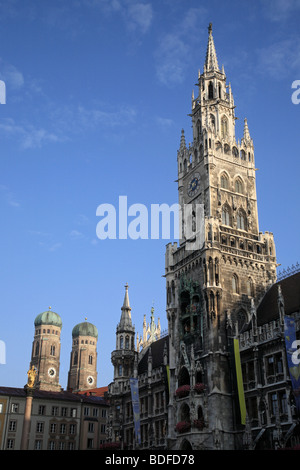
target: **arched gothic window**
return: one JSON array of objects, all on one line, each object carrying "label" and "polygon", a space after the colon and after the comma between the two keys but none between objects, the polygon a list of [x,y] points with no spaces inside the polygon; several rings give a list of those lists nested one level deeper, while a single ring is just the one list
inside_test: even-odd
[{"label": "arched gothic window", "polygon": [[190,420],[190,409],[186,402],[181,406],[180,411],[180,420],[183,421],[189,422]]},{"label": "arched gothic window", "polygon": [[241,210],[240,210],[237,215],[237,228],[241,230],[246,230],[246,217],[243,211]]},{"label": "arched gothic window", "polygon": [[236,294],[238,294],[238,277],[234,274],[232,277],[232,292]]},{"label": "arched gothic window", "polygon": [[197,122],[197,140],[200,141],[201,137],[201,123],[199,119]]},{"label": "arched gothic window", "polygon": [[213,86],[212,82],[210,82],[208,88],[208,97],[209,99],[213,99]]},{"label": "arched gothic window", "polygon": [[225,138],[227,136],[228,130],[228,121],[226,117],[224,115],[221,121],[221,132],[222,138]]},{"label": "arched gothic window", "polygon": [[191,384],[190,383],[190,376],[188,370],[185,368],[187,367],[182,367],[180,370],[178,377],[178,386],[187,385]]},{"label": "arched gothic window", "polygon": [[243,327],[247,322],[247,315],[245,311],[244,310],[240,310],[242,311],[239,311],[237,317],[238,329],[239,333]]},{"label": "arched gothic window", "polygon": [[228,181],[228,177],[224,174],[222,174],[221,177],[220,181],[221,183],[221,188],[226,189],[228,189],[229,185]]},{"label": "arched gothic window", "polygon": [[76,350],[74,354],[73,365],[77,365],[78,361],[78,353]]},{"label": "arched gothic window", "polygon": [[243,184],[240,178],[237,178],[235,182],[235,192],[240,193],[242,194],[243,192]]},{"label": "arched gothic window", "polygon": [[247,283],[247,295],[253,297],[254,295],[253,282],[251,278],[248,278]]},{"label": "arched gothic window", "polygon": [[230,226],[230,212],[228,207],[226,205],[222,210],[222,224],[225,225]]},{"label": "arched gothic window", "polygon": [[238,157],[238,149],[235,147],[233,147],[232,150],[232,154],[236,157]]}]

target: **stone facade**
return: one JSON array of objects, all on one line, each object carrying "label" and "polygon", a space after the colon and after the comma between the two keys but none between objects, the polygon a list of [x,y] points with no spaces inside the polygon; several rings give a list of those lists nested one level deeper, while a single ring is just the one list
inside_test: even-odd
[{"label": "stone facade", "polygon": [[[32,407],[30,419],[30,428],[26,450],[76,450],[99,449],[105,440],[106,436],[106,418],[108,410],[108,404],[103,397],[76,394],[65,391],[55,392],[36,390],[32,391]],[[26,388],[0,387],[0,417],[1,421],[0,436],[0,450],[20,450],[21,446],[24,418],[27,397]]]}]

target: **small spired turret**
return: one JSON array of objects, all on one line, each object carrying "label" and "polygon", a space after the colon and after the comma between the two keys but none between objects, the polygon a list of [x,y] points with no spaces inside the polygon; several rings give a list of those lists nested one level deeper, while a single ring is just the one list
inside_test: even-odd
[{"label": "small spired turret", "polygon": [[134,340],[135,338],[135,328],[132,323],[131,310],[128,291],[129,287],[126,282],[125,289],[125,294],[123,304],[120,311],[122,311],[120,321],[116,329],[116,348],[112,353],[111,360],[114,367],[114,380],[117,382],[123,381],[133,376],[134,372],[135,348]]},{"label": "small spired turret", "polygon": [[146,319],[146,315],[144,315],[143,328],[143,334],[141,338],[137,335],[137,350],[140,351],[140,359],[143,354],[148,346],[155,341],[159,340],[160,339],[161,331],[160,319],[158,317],[157,325],[155,324],[154,313],[154,307],[152,307],[151,310],[151,315],[150,324],[147,325]]},{"label": "small spired turret", "polygon": [[98,331],[95,325],[89,322],[88,323],[86,318],[85,321],[74,326],[72,333],[72,350],[70,360],[70,367],[68,377],[68,390],[77,391],[89,390],[97,387],[97,349]]}]

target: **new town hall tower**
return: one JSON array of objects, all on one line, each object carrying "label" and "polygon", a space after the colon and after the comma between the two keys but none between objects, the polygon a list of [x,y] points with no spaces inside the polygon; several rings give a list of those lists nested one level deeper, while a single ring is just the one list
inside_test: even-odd
[{"label": "new town hall tower", "polygon": [[[198,76],[198,97],[192,96],[191,117],[194,141],[187,147],[183,130],[177,157],[178,165],[178,191],[180,208],[190,204],[191,211],[183,213],[181,241],[167,246],[165,272],[167,292],[167,312],[169,335],[170,399],[168,411],[169,448],[204,447],[234,449],[242,437],[239,433],[240,415],[232,404],[232,386],[233,380],[230,355],[231,341],[250,320],[255,307],[270,285],[276,281],[276,261],[273,235],[268,232],[263,234],[259,230],[256,189],[256,174],[253,141],[245,118],[242,140],[237,141],[235,133],[235,107],[231,86],[227,85],[224,67],[219,68],[212,32],[210,24],[206,58],[202,74]],[[176,427],[185,423],[196,423],[189,441],[176,432]],[[184,398],[184,391],[188,386],[191,392]],[[206,393],[199,393],[204,388]]]}]

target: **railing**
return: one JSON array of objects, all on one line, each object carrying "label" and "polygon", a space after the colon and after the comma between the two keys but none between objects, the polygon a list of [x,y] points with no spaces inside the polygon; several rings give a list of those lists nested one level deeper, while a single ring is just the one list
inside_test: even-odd
[{"label": "railing", "polygon": [[293,266],[286,268],[288,269],[282,269],[282,271],[278,271],[277,278],[278,281],[282,280],[299,272],[300,272],[300,265],[297,261],[296,265],[291,265]]}]

